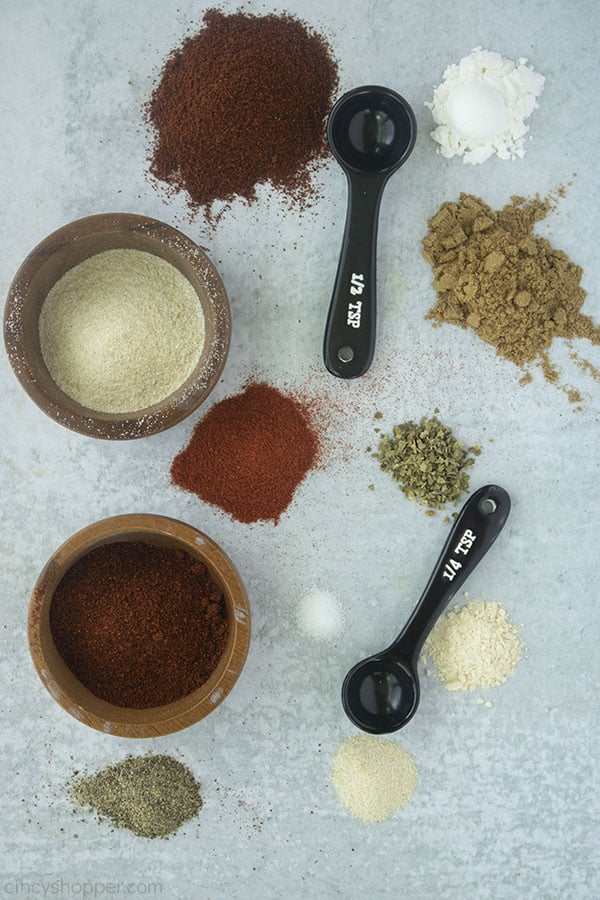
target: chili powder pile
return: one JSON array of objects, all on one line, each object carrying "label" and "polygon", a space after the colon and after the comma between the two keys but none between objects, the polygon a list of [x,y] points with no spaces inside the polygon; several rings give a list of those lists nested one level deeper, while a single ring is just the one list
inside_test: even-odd
[{"label": "chili powder pile", "polygon": [[196,426],[189,444],[174,459],[171,468],[172,482],[185,490],[195,493],[204,501],[219,507],[233,518],[244,523],[266,520],[277,522],[292,500],[295,490],[318,460],[319,440],[311,422],[307,407],[297,400],[264,383],[254,383],[246,386],[243,392],[215,404]]},{"label": "chili powder pile", "polygon": [[290,14],[257,16],[241,12],[227,14],[211,8],[204,14],[202,30],[173,52],[166,63],[145,111],[154,131],[154,148],[150,163],[150,173],[177,191],[187,191],[189,206],[195,211],[204,206],[208,220],[215,201],[231,202],[236,196],[251,202],[256,199],[256,185],[268,182],[299,204],[306,205],[312,195],[311,172],[327,152],[324,122],[338,85],[337,64],[325,39]]},{"label": "chili powder pile", "polygon": [[204,565],[183,551],[139,542],[116,542],[99,546],[81,558],[69,569],[55,590],[50,609],[50,628],[57,651],[74,674],[97,697],[121,707],[148,708],[173,702],[199,688],[214,671],[225,648],[229,627],[228,615],[223,594]]}]

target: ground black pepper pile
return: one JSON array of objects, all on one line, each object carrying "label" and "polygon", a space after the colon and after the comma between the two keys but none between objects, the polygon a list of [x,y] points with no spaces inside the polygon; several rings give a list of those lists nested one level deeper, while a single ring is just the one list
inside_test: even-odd
[{"label": "ground black pepper pile", "polygon": [[311,195],[311,167],[326,154],[325,119],[332,104],[338,83],[337,64],[324,38],[288,14],[257,16],[239,12],[227,15],[213,8],[204,13],[204,28],[177,48],[167,61],[146,111],[156,133],[150,169],[152,174],[178,191],[186,191],[193,210],[204,208],[209,219],[214,202],[228,203],[238,196],[251,203],[256,197],[256,185],[268,182],[294,200],[307,205]]},{"label": "ground black pepper pile", "polygon": [[195,817],[202,808],[200,786],[187,766],[170,756],[150,754],[142,757],[129,757],[114,765],[106,766],[91,776],[76,776],[70,786],[71,795],[78,805],[96,810],[100,819],[108,819],[115,827],[128,829],[138,836],[147,838],[166,837],[176,831],[181,825]]}]

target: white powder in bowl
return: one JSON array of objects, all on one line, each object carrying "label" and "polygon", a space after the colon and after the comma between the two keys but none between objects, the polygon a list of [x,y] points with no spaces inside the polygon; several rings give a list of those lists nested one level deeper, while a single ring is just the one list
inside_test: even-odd
[{"label": "white powder in bowl", "polygon": [[330,777],[334,788],[342,804],[357,818],[366,823],[376,823],[388,819],[392,814],[410,801],[416,792],[418,781],[417,767],[414,758],[398,743],[372,735],[360,734],[341,742],[335,754]]},{"label": "white powder in bowl", "polygon": [[471,691],[481,688],[487,688],[504,682],[512,675],[523,653],[523,645],[516,628],[510,622],[505,608],[498,602],[473,600],[463,607],[455,606],[436,623],[424,646],[424,653],[430,657],[442,682],[450,691]]},{"label": "white powder in bowl", "polygon": [[525,120],[537,106],[537,98],[541,95],[545,78],[526,65],[527,59],[521,58],[515,62],[504,58],[498,53],[477,47],[457,63],[446,67],[442,82],[434,91],[433,102],[424,104],[430,109],[436,126],[430,135],[439,145],[438,152],[445,157],[462,156],[465,163],[480,164],[496,153],[500,159],[513,159],[524,156],[524,137],[528,130]]},{"label": "white powder in bowl", "polygon": [[199,362],[205,336],[204,314],[196,290],[177,268],[154,254],[132,249],[113,249],[94,255],[68,271],[51,289],[42,306],[39,323],[41,352],[50,374],[59,387],[72,398],[92,410],[110,413],[132,413],[160,402],[181,386]]}]

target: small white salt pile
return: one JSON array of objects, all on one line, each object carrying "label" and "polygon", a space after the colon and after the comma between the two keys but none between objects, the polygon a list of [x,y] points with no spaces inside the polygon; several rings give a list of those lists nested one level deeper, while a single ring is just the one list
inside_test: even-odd
[{"label": "small white salt pile", "polygon": [[343,626],[344,616],[339,602],[335,596],[329,591],[314,588],[301,598],[297,608],[297,616],[298,624],[302,631],[319,640],[330,640],[336,636]]},{"label": "small white salt pile", "polygon": [[545,79],[526,64],[525,57],[514,61],[506,59],[499,53],[477,47],[456,64],[447,67],[443,76],[443,82],[435,89],[432,102],[424,104],[431,110],[436,127],[430,135],[439,145],[438,152],[445,157],[462,156],[464,163],[477,164],[482,163],[494,154],[503,159],[513,159],[524,156],[524,137],[528,130],[525,121],[537,106],[537,99],[541,94]]}]

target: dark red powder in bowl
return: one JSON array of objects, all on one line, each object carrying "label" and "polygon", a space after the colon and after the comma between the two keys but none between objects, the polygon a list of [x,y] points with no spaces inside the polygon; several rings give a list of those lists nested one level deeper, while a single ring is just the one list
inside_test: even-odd
[{"label": "dark red powder in bowl", "polygon": [[226,646],[229,624],[225,598],[204,564],[181,550],[133,541],[104,544],[95,548],[77,561],[62,578],[54,593],[50,610],[50,628],[57,651],[76,676],[95,696],[121,707],[148,708],[173,702],[189,694],[205,683],[217,666]]},{"label": "dark red powder in bowl", "polygon": [[297,400],[264,383],[247,385],[242,393],[225,399],[213,406],[196,427],[188,445],[174,460],[171,467],[172,483],[198,495],[203,501],[217,506],[240,522],[249,523],[261,520],[272,520],[276,523],[292,501],[295,490],[318,460],[319,440],[311,422],[307,407]]}]

